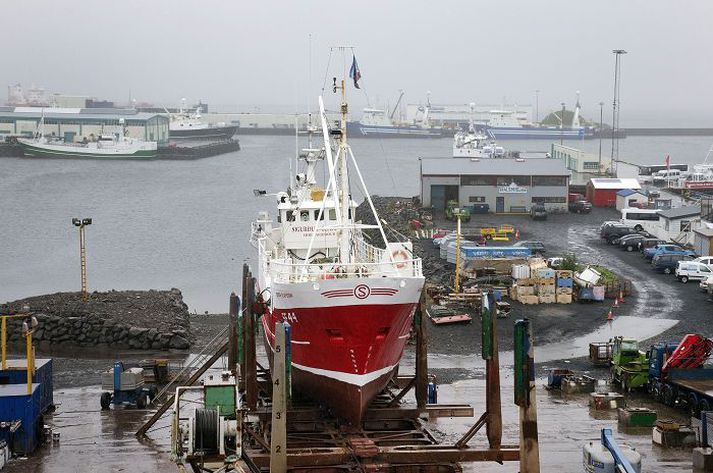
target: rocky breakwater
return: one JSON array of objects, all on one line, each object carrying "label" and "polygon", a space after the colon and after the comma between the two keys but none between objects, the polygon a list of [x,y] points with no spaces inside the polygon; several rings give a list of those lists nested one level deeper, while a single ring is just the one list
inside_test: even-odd
[{"label": "rocky breakwater", "polygon": [[[165,350],[172,349],[188,349],[194,340],[190,330],[189,311],[178,288],[167,291],[115,291],[90,293],[88,301],[82,301],[79,293],[59,293],[32,297],[0,305],[0,315],[24,314],[26,305],[39,323],[33,338],[41,348],[69,347],[89,347],[119,349]],[[22,318],[10,318],[7,323],[8,341],[22,341]]]}]

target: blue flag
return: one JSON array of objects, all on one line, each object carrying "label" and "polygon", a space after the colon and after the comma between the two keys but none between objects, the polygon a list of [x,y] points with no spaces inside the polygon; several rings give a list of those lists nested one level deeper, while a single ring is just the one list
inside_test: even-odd
[{"label": "blue flag", "polygon": [[359,67],[356,60],[355,55],[353,55],[353,61],[350,69],[349,76],[352,80],[353,78],[355,88],[360,89],[358,82],[361,78],[361,75]]}]

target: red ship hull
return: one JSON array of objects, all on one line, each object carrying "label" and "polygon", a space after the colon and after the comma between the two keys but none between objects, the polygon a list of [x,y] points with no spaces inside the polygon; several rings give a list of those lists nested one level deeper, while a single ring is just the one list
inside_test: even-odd
[{"label": "red ship hull", "polygon": [[[291,351],[293,391],[324,405],[349,423],[359,424],[367,406],[386,385],[397,367],[410,334],[412,318],[422,289],[422,279],[411,280],[406,287],[398,285],[404,280],[374,279],[372,286],[360,280],[325,281],[319,291],[314,290],[312,285],[293,284],[271,289],[275,298],[274,306],[262,319],[268,353],[273,353],[275,322],[288,322],[291,327]],[[313,307],[296,307],[313,301]]]}]

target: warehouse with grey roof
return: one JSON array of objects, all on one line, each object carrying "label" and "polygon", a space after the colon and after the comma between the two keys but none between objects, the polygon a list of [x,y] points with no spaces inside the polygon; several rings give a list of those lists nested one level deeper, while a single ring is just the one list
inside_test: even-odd
[{"label": "warehouse with grey roof", "polygon": [[52,108],[30,107],[0,107],[0,135],[15,136],[31,136],[38,131],[40,120],[44,117],[44,135],[54,135],[62,138],[67,142],[76,142],[103,134],[109,134],[126,130],[128,136],[148,141],[155,141],[160,146],[167,146],[169,138],[169,117],[163,114],[138,112],[132,109],[90,108]]},{"label": "warehouse with grey roof", "polygon": [[533,203],[543,203],[548,212],[567,212],[570,172],[561,160],[549,158],[457,159],[452,158],[432,159],[421,158],[420,163],[421,201],[424,206],[440,210],[445,209],[448,201],[457,200],[462,207],[476,207],[482,211],[501,213],[528,213]]}]

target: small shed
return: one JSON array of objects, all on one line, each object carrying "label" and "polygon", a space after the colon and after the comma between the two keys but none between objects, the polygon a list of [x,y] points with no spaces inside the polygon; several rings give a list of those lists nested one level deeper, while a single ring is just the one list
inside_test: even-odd
[{"label": "small shed", "polygon": [[682,245],[694,244],[693,230],[701,227],[701,208],[698,206],[682,206],[659,212],[659,222],[660,232],[656,234],[660,238],[678,243]]},{"label": "small shed", "polygon": [[713,245],[711,245],[711,241],[713,238],[713,228],[705,226],[693,230],[694,236],[693,247],[694,245],[694,251],[700,256],[713,256]]},{"label": "small shed", "polygon": [[639,207],[645,207],[648,203],[648,197],[639,190],[627,189],[622,189],[616,193],[616,209],[620,210],[624,208]]},{"label": "small shed", "polygon": [[586,197],[595,207],[615,207],[617,202],[617,192],[624,190],[640,190],[641,186],[638,180],[633,178],[593,178],[586,184]]}]

